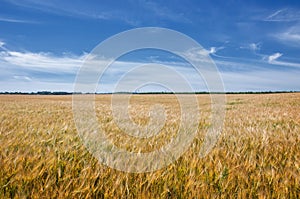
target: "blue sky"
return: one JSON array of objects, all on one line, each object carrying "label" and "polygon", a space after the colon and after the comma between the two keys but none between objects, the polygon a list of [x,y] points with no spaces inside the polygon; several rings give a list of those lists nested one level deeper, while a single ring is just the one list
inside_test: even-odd
[{"label": "blue sky", "polygon": [[[38,91],[42,90],[61,91],[73,91],[74,81],[77,73],[88,53],[102,41],[117,33],[134,28],[145,27],[162,27],[172,29],[183,33],[199,42],[214,61],[223,79],[226,91],[258,91],[281,90],[300,90],[300,1],[194,1],[111,1],[45,0],[1,0],[0,13],[0,92],[7,91]],[[181,68],[182,60],[167,53],[154,50],[131,53],[119,59],[107,73],[104,77],[103,83],[99,88],[99,92],[108,92],[113,91],[117,76],[132,66],[144,63],[164,63],[176,68],[190,80],[195,90],[206,90],[200,77],[195,74],[188,64]]]}]

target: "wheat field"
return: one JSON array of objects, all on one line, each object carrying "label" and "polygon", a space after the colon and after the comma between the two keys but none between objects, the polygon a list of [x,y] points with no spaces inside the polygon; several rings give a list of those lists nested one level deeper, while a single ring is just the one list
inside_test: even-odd
[{"label": "wheat field", "polygon": [[[113,169],[99,163],[88,151],[82,143],[75,126],[72,109],[72,96],[12,95],[0,95],[0,198],[300,198],[300,93],[286,93],[284,94],[235,94],[227,95],[226,114],[223,132],[214,149],[205,157],[199,158],[198,153],[203,141],[203,137],[210,125],[210,100],[209,95],[197,95],[201,112],[197,134],[188,150],[178,159],[168,166],[154,172],[146,173],[127,173]],[[164,142],[174,135],[180,121],[180,111],[178,102],[174,95],[132,95],[129,112],[134,122],[143,125],[149,121],[148,112],[152,104],[159,103],[164,105],[167,113],[166,121],[161,134],[147,140],[138,140],[127,136],[118,129],[114,123],[110,107],[110,95],[96,95],[96,111],[99,122],[116,145],[130,151],[149,151],[154,150],[162,146]]]}]

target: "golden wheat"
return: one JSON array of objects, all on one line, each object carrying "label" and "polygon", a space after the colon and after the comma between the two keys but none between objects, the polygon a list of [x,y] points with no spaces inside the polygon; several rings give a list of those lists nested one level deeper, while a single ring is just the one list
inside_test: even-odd
[{"label": "golden wheat", "polygon": [[[210,109],[210,99],[208,95],[198,95],[201,114],[198,134],[187,152],[171,165],[152,173],[126,173],[112,169],[99,163],[84,147],[77,133],[73,118],[71,96],[25,96],[0,95],[0,198],[7,198],[114,198],[300,198],[300,93],[288,94],[227,95],[226,116],[223,132],[215,148],[205,158],[199,158],[198,153],[209,125]],[[150,151],[161,147],[173,134],[178,128],[180,117],[180,107],[174,95],[134,95],[131,99],[130,113],[134,122],[144,125],[149,121],[148,113],[151,106],[156,103],[164,104],[167,114],[166,123],[160,134],[148,140],[133,139],[120,131],[114,122],[110,107],[110,95],[97,95],[96,100],[96,110],[99,122],[116,145],[132,151]]]}]

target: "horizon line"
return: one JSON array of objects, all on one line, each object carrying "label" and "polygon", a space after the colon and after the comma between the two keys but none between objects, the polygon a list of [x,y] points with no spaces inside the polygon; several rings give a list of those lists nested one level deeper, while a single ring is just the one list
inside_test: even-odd
[{"label": "horizon line", "polygon": [[125,92],[127,91],[121,92],[96,92],[92,93],[86,92],[87,93],[81,92],[77,92],[57,91],[44,91],[28,92],[14,91],[10,91],[0,92],[0,95],[76,95],[93,94],[97,95],[110,94],[131,94],[135,95],[156,94],[262,94],[283,93],[300,93],[300,91],[292,91],[294,90],[287,91],[280,90],[276,91],[235,91],[215,92],[202,91],[190,92],[173,92],[159,91],[139,92]]}]

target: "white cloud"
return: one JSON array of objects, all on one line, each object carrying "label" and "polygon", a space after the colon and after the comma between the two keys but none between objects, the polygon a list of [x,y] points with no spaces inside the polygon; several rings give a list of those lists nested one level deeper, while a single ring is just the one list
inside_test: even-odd
[{"label": "white cloud", "polygon": [[6,43],[0,40],[0,48],[3,48],[5,44]]},{"label": "white cloud", "polygon": [[[83,3],[78,2],[71,4],[67,1],[51,1],[29,0],[25,0],[19,1],[13,0],[9,0],[9,3],[13,4],[13,5],[29,9],[34,9],[53,14],[58,15],[73,17],[78,17],[98,19],[105,19],[103,20],[114,18],[114,19],[118,18],[121,19],[122,17],[125,18],[122,14],[119,9],[108,9],[103,6],[97,6],[99,7],[92,6],[83,2]],[[10,20],[10,18],[3,18],[3,20]],[[12,22],[14,22],[14,19],[12,19]],[[124,21],[126,20],[128,19],[124,19]],[[15,21],[18,22],[18,20]]]},{"label": "white cloud", "polygon": [[268,62],[271,63],[272,63],[284,54],[280,53],[276,52],[278,53],[273,54],[268,57]]},{"label": "white cloud", "polygon": [[281,9],[274,12],[265,18],[265,21],[282,22],[286,22],[299,21],[300,19],[300,10],[295,9],[291,8],[284,8],[286,9]]},{"label": "white cloud", "polygon": [[0,21],[4,22],[15,23],[38,23],[38,22],[30,20],[14,19],[16,18],[1,17],[0,15]]},{"label": "white cloud", "polygon": [[190,49],[183,54],[191,60],[199,61],[203,60],[203,56],[208,56],[210,53],[211,52],[203,48],[201,49],[198,48],[194,49]]},{"label": "white cloud", "polygon": [[187,18],[185,17],[184,13],[180,13],[172,11],[172,10],[168,8],[170,7],[164,6],[154,1],[140,1],[139,3],[146,9],[145,13],[149,13],[153,16],[160,18],[168,19],[172,21],[179,22],[187,23],[191,23],[191,21]]},{"label": "white cloud", "polygon": [[[10,88],[14,88],[14,91],[19,91],[19,88],[26,88],[26,84],[29,88],[25,89],[25,91],[47,90],[47,88],[51,88],[55,90],[61,90],[62,85],[69,84],[66,88],[67,91],[72,91],[71,86],[74,82],[76,74],[84,63],[85,59],[90,55],[84,54],[76,56],[67,54],[62,56],[59,56],[48,53],[41,52],[39,53],[4,50],[5,51],[0,51],[0,70],[4,70],[6,75],[0,75],[0,80],[1,84],[0,90],[4,91]],[[101,78],[101,85],[100,91],[111,91],[118,79],[124,75],[134,67],[146,64],[141,62],[133,62],[115,61],[108,69]],[[146,76],[145,75],[151,78],[152,76],[162,80],[170,81],[180,89],[180,85],[174,77],[165,73],[160,73],[151,69],[149,65],[149,70],[145,70],[142,74],[132,77],[136,82]],[[168,65],[181,74],[185,74],[188,78],[199,79],[200,76],[195,75],[195,70],[184,68],[179,62],[177,67],[176,63],[167,63],[166,61],[165,65]],[[105,60],[97,60],[97,64],[104,63]],[[45,89],[42,89],[41,85],[45,85]],[[34,88],[34,83],[36,83],[36,88]],[[108,59],[105,64],[109,61]]]},{"label": "white cloud", "polygon": [[217,48],[215,47],[211,47],[209,53],[209,54],[213,54],[217,52]]},{"label": "white cloud", "polygon": [[286,39],[287,40],[299,42],[300,40],[300,33],[286,32],[282,34],[283,39]]},{"label": "white cloud", "polygon": [[44,52],[38,53],[27,52],[7,51],[1,51],[0,54],[0,61],[5,64],[9,64],[29,69],[38,70],[58,72],[73,72],[75,71],[81,66],[86,55],[84,54],[80,56],[70,55],[72,56],[64,56],[62,57],[53,55],[49,53],[42,53]]},{"label": "white cloud", "polygon": [[[67,55],[59,56],[48,53],[21,52],[4,50],[0,52],[0,70],[2,71],[0,75],[0,91],[37,91],[41,90],[64,91],[73,91],[74,82],[76,74],[87,56],[86,54],[78,55]],[[282,56],[282,53],[276,53],[267,57],[259,62],[238,59],[232,60],[216,60],[216,64],[221,68],[220,73],[224,81],[227,91],[260,90],[300,90],[298,81],[300,64],[287,62],[277,61],[278,58]],[[148,63],[135,62],[115,61],[101,78],[99,92],[111,92],[119,79],[133,68]],[[191,84],[194,89],[202,91],[207,89],[201,76],[191,65],[184,65],[184,63],[169,62],[159,63],[166,65],[185,77]],[[181,88],[177,79],[168,73],[159,72],[150,67],[144,70],[140,70],[139,73],[132,73],[129,83],[135,84],[142,81],[145,75],[149,78],[160,79],[168,81],[179,89]],[[189,51],[187,55],[193,58],[199,58],[199,53],[206,55],[216,53],[218,49],[213,47],[208,50],[203,49],[199,50]],[[266,66],[268,60],[271,64],[283,66],[289,66],[291,70],[283,70],[279,68],[274,69]]]},{"label": "white cloud", "polygon": [[[75,3],[71,4],[66,1],[50,1],[28,0],[23,0],[21,1],[9,1],[11,4],[28,9],[38,10],[43,12],[61,16],[89,19],[102,20],[120,20],[128,24],[133,23],[126,14],[122,13],[119,9],[105,9],[101,6],[97,7],[92,7],[85,3]],[[3,17],[3,21],[12,22],[21,22],[26,23],[31,21],[24,21],[16,19],[4,18]]]},{"label": "white cloud", "polygon": [[275,34],[271,35],[279,41],[290,46],[292,46],[299,47],[300,43],[300,26],[298,25],[296,25],[282,32]]},{"label": "white cloud", "polygon": [[19,80],[15,80],[13,81],[0,81],[1,85],[0,88],[0,92],[30,92],[45,91],[43,90],[50,91],[73,91],[73,82],[69,83],[64,83],[48,82],[36,80],[29,81]]},{"label": "white cloud", "polygon": [[264,70],[251,71],[239,72],[222,72],[222,76],[224,83],[226,91],[285,91],[283,90],[289,91],[291,90],[296,91],[300,91],[299,79],[300,71],[294,71],[293,72],[287,71],[280,71],[273,69],[267,69],[269,70],[264,69]]},{"label": "white cloud", "polygon": [[32,81],[32,79],[30,77],[26,76],[22,76],[14,75],[13,78],[17,80],[23,80],[28,81]]},{"label": "white cloud", "polygon": [[276,60],[271,63],[273,64],[281,66],[290,67],[296,68],[300,68],[300,63],[296,63],[283,61],[276,61]]},{"label": "white cloud", "polygon": [[260,50],[261,46],[261,44],[259,43],[252,43],[250,44],[249,45],[249,49],[255,51],[256,51]]},{"label": "white cloud", "polygon": [[201,61],[203,58],[203,56],[206,57],[209,55],[213,55],[217,53],[220,50],[225,48],[222,46],[220,47],[210,47],[210,49],[208,50],[203,48],[201,49],[191,49],[184,53],[184,54],[192,60],[194,60]]},{"label": "white cloud", "polygon": [[68,55],[58,56],[48,53],[19,52],[15,51],[10,51],[3,47],[3,51],[0,51],[0,72],[1,70],[0,79],[0,91],[29,91],[48,90],[49,87],[54,91],[59,91],[64,90],[71,91],[73,87],[72,87],[77,71],[83,63],[84,59],[87,55],[85,54],[77,56],[75,55]]},{"label": "white cloud", "polygon": [[255,53],[261,49],[261,43],[259,42],[257,43],[251,43],[246,45],[240,46],[240,49],[247,49],[253,51]]}]

